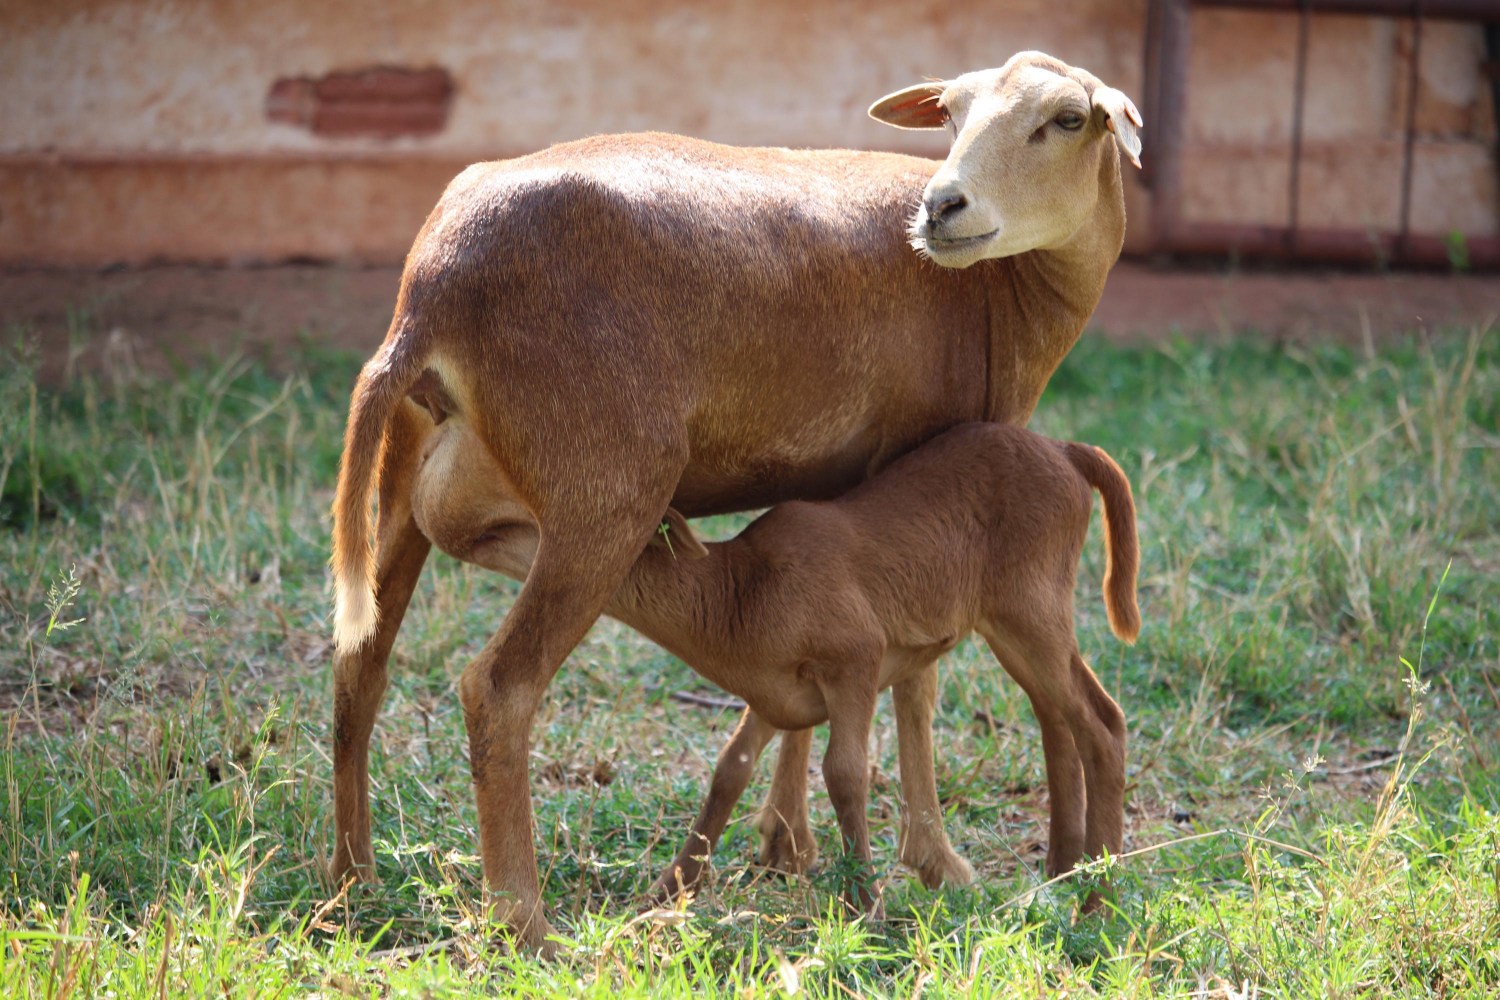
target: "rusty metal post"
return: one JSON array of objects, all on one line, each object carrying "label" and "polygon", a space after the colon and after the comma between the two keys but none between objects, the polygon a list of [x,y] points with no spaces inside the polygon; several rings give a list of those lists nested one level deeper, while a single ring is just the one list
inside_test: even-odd
[{"label": "rusty metal post", "polygon": [[[1444,236],[1412,232],[1412,202],[1423,21],[1434,18],[1484,22],[1487,53],[1485,68],[1494,91],[1497,133],[1500,129],[1500,0],[1149,0],[1147,25],[1145,99],[1151,134],[1150,155],[1143,179],[1152,197],[1151,253],[1156,254],[1236,254],[1280,260],[1310,260],[1355,264],[1399,263],[1440,267],[1448,264],[1450,251]],[[1182,217],[1182,177],[1190,44],[1189,13],[1192,6],[1300,14],[1289,190],[1289,226],[1184,221]],[[1414,27],[1403,136],[1399,229],[1372,234],[1362,228],[1307,228],[1300,217],[1300,164],[1303,157],[1306,78],[1310,41],[1310,18],[1313,13],[1410,18]],[[1477,236],[1467,239],[1470,265],[1483,270],[1500,270],[1500,237]],[[1495,168],[1500,177],[1500,138],[1497,134]]]},{"label": "rusty metal post", "polygon": [[1284,242],[1289,250],[1297,245],[1299,224],[1300,166],[1302,150],[1307,63],[1310,27],[1310,8],[1307,0],[1300,3],[1294,87],[1294,103],[1290,154],[1291,158],[1289,174],[1289,222]]},{"label": "rusty metal post", "polygon": [[[1140,99],[1137,103],[1153,131],[1160,122],[1161,69],[1159,48],[1161,31],[1160,26],[1162,5],[1160,0],[1147,0],[1142,57],[1143,77]],[[1154,191],[1159,158],[1155,153],[1156,142],[1152,136],[1153,154],[1143,157],[1142,166],[1137,176],[1140,184],[1146,191]]]},{"label": "rusty metal post", "polygon": [[1181,227],[1181,162],[1187,116],[1186,90],[1190,44],[1190,0],[1153,0],[1157,32],[1155,88],[1155,122],[1146,122],[1153,138],[1152,213],[1152,245],[1157,251],[1170,249]]},{"label": "rusty metal post", "polygon": [[1412,7],[1413,40],[1411,48],[1406,107],[1399,231],[1395,247],[1396,261],[1407,259],[1410,249],[1410,228],[1411,192],[1414,169],[1414,154],[1416,123],[1416,108],[1419,91],[1423,17],[1421,0],[1414,0]]},{"label": "rusty metal post", "polygon": [[1496,10],[1495,19],[1484,24],[1486,55],[1484,70],[1490,84],[1492,101],[1492,111],[1496,136],[1492,152],[1497,183],[1496,189],[1497,195],[1495,208],[1497,221],[1500,221],[1500,10]]}]

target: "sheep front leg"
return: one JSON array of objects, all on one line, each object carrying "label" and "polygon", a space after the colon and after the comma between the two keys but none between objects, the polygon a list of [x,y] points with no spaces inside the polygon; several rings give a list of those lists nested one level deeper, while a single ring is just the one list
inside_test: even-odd
[{"label": "sheep front leg", "polygon": [[944,827],[944,817],[936,787],[931,730],[938,684],[937,663],[934,659],[915,676],[894,686],[893,697],[898,733],[900,776],[904,799],[901,824],[900,855],[902,862],[913,869],[927,888],[935,889],[945,884],[963,885],[973,881],[972,867],[952,849]]},{"label": "sheep front leg", "polygon": [[759,815],[757,828],[761,836],[759,858],[761,865],[789,875],[804,874],[812,868],[818,857],[818,845],[810,825],[808,809],[808,770],[814,730],[810,729],[783,732],[771,786]]},{"label": "sheep front leg", "polygon": [[733,810],[751,779],[758,758],[777,730],[747,708],[737,727],[719,755],[708,795],[682,849],[676,859],[650,890],[648,898],[653,905],[663,905],[683,894],[695,890]]},{"label": "sheep front leg", "polygon": [[824,684],[824,697],[829,709],[829,742],[823,765],[824,780],[843,835],[845,856],[854,869],[844,897],[852,910],[869,914],[872,919],[881,919],[880,887],[873,875],[866,814],[869,786],[868,740],[876,701],[875,679],[877,666],[841,683]]}]

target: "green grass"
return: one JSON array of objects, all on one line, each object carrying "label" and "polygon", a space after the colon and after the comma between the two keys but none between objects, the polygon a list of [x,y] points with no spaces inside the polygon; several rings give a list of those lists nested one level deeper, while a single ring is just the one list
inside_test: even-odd
[{"label": "green grass", "polygon": [[1273,347],[1250,340],[1124,348],[1086,338],[1050,385],[1034,427],[1108,448],[1133,478],[1141,514],[1143,636],[1134,648],[1110,637],[1097,590],[1103,562],[1095,526],[1079,588],[1079,640],[1131,724],[1126,857],[1109,862],[1116,894],[1105,914],[1079,914],[1093,872],[1044,887],[1045,799],[1040,742],[1025,700],[982,649],[967,642],[946,659],[937,731],[939,785],[954,843],[981,875],[975,887],[929,893],[894,864],[899,799],[894,726],[884,706],[873,738],[872,831],[878,864],[890,868],[886,922],[870,928],[837,912],[837,831],[825,798],[813,797],[826,864],[807,879],[777,880],[755,868],[751,808],[770,771],[750,790],[718,853],[712,883],[685,913],[636,916],[636,899],[677,848],[734,715],[671,700],[702,685],[686,667],[622,627],[603,621],[559,674],[536,726],[532,772],[546,894],[568,956],[548,965],[497,948],[483,917],[457,675],[498,623],[516,590],[507,581],[434,556],[406,617],[372,759],[379,882],[344,896],[322,876],[330,837],[326,524],[348,386],[360,359],[309,351],[280,375],[239,359],[157,380],[119,374],[39,388],[23,353],[5,359],[0,394],[0,996],[755,995],[1028,996],[1051,992],[1118,996],[1489,996],[1500,991],[1500,331],[1415,338],[1377,350]]}]

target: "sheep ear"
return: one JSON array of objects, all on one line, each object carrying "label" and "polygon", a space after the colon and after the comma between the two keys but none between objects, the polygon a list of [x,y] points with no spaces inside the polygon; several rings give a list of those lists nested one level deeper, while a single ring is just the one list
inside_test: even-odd
[{"label": "sheep ear", "polygon": [[1091,103],[1105,115],[1105,125],[1114,135],[1122,155],[1137,168],[1141,167],[1139,156],[1142,146],[1137,130],[1143,126],[1141,115],[1129,97],[1120,91],[1109,87],[1100,87],[1093,92]]},{"label": "sheep ear", "polygon": [[675,556],[681,558],[694,559],[706,557],[708,553],[707,549],[691,530],[686,519],[674,508],[669,507],[665,513],[659,526],[649,543],[650,545],[666,548]]},{"label": "sheep ear", "polygon": [[938,129],[944,127],[949,117],[939,100],[947,85],[942,82],[930,82],[909,87],[883,97],[870,106],[868,113],[873,119],[903,129]]}]

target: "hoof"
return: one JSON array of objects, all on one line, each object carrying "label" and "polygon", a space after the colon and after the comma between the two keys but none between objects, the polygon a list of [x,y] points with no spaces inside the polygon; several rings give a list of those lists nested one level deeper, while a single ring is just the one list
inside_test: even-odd
[{"label": "hoof", "polygon": [[884,922],[885,914],[881,881],[873,880],[850,886],[843,894],[844,905],[850,916],[863,917],[868,923],[875,924]]},{"label": "hoof", "polygon": [[760,828],[762,839],[759,855],[759,864],[786,875],[803,875],[812,869],[819,856],[817,842],[810,829],[805,825],[795,832],[778,818],[773,818],[768,822],[763,822]]},{"label": "hoof", "polygon": [[374,884],[377,879],[373,860],[362,862],[356,862],[346,859],[330,862],[328,873],[332,884],[339,888],[351,883]]},{"label": "hoof", "polygon": [[918,858],[904,857],[902,862],[916,872],[923,885],[929,889],[937,889],[944,886],[962,886],[972,883],[975,877],[972,867],[967,861],[949,849]]},{"label": "hoof", "polygon": [[690,896],[696,893],[702,872],[691,876],[679,866],[673,865],[656,880],[645,895],[641,908],[644,911],[673,905],[684,896]]},{"label": "hoof", "polygon": [[556,958],[562,951],[562,946],[550,938],[555,932],[538,905],[526,918],[521,916],[520,908],[512,904],[497,903],[493,911],[494,919],[500,926],[499,938],[507,942],[519,954],[529,954],[544,959]]}]

